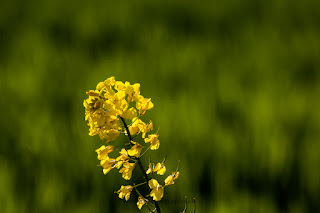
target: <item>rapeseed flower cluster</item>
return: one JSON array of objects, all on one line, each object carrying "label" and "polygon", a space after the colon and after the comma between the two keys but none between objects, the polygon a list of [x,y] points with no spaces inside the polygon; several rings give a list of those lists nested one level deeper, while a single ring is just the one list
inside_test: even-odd
[{"label": "rapeseed flower cluster", "polygon": [[[160,175],[164,175],[166,171],[165,162],[155,164],[150,162],[146,172],[143,167],[140,159],[146,151],[159,149],[160,143],[158,138],[159,136],[158,132],[150,134],[148,133],[153,130],[153,124],[150,120],[148,124],[139,119],[149,110],[155,107],[150,98],[143,97],[140,93],[140,84],[136,83],[132,85],[128,82],[116,81],[114,77],[110,77],[104,81],[98,83],[95,90],[91,90],[85,93],[89,96],[83,103],[85,110],[85,119],[88,123],[90,136],[98,135],[101,139],[106,141],[107,146],[103,145],[96,150],[98,160],[100,160],[100,165],[103,169],[105,175],[115,168],[119,170],[125,180],[130,180],[132,176],[133,170],[138,166],[142,172],[145,182],[135,185],[121,186],[117,193],[121,199],[129,200],[131,194],[134,188],[138,195],[137,207],[141,209],[145,204],[150,211],[160,213],[160,208],[157,202],[161,200],[163,196],[165,187],[174,184],[174,180],[178,178],[179,174],[178,169],[164,180],[164,186],[160,185],[158,181],[153,178],[153,173]],[[122,149],[118,153],[117,157],[112,158],[109,154],[114,153],[115,146],[110,143],[115,141],[121,134],[127,135],[130,144],[124,144]],[[148,185],[150,194],[142,195],[137,188],[145,184]],[[142,145],[132,139],[140,135],[145,144]],[[148,197],[152,197],[154,204],[150,203]],[[150,209],[149,204],[155,208],[152,210]],[[142,155],[143,148],[146,148]],[[148,175],[152,175],[151,180]]]}]

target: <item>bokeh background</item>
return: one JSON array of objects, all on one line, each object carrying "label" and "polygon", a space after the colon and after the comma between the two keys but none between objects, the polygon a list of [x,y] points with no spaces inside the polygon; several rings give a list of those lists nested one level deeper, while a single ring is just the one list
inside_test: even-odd
[{"label": "bokeh background", "polygon": [[[181,212],[184,208],[184,196],[189,202],[196,198],[196,212],[231,213],[259,212],[287,213],[320,212],[320,109],[320,0],[303,1],[281,0],[259,1],[254,0],[200,1],[177,0],[173,1],[72,1],[58,0],[52,1],[12,0],[0,2],[0,87],[1,91],[0,150],[0,212],[139,212],[135,205],[137,195],[133,195],[129,202],[121,201],[114,192],[119,189],[121,184],[127,184],[115,170],[104,176],[94,151],[104,143],[98,137],[89,137],[82,104],[86,97],[85,92],[94,88],[98,82],[114,75],[117,80],[141,83],[142,95],[152,98],[155,107],[146,113],[145,120],[152,119],[156,129],[160,126],[160,151],[152,153],[152,160],[161,161],[166,154],[168,173],[174,171],[179,159],[181,174],[175,185],[166,188],[163,200],[160,204],[163,212]],[[188,212],[193,212],[194,204],[188,203]],[[133,174],[140,175],[136,169]]]}]

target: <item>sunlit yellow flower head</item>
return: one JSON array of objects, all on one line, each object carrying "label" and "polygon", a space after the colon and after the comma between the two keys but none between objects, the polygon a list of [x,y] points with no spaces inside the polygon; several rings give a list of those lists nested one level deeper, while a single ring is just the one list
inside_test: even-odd
[{"label": "sunlit yellow flower head", "polygon": [[[116,81],[114,77],[111,77],[106,80],[98,83],[95,90],[90,90],[86,93],[88,97],[83,103],[85,110],[85,118],[88,122],[89,130],[89,135],[93,136],[98,134],[102,140],[106,138],[107,142],[114,141],[120,135],[120,131],[122,128],[119,121],[120,117],[126,119],[137,119],[137,110],[141,116],[146,113],[145,112],[153,107],[153,104],[150,98],[144,98],[140,93],[140,84],[135,84],[131,85],[130,82],[126,82]],[[129,107],[129,103],[135,101],[136,103],[135,107]],[[143,127],[139,127],[137,132],[142,132]]]}]

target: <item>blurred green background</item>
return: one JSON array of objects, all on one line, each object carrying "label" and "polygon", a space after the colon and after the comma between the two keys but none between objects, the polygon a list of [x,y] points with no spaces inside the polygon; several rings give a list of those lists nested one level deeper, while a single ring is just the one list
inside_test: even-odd
[{"label": "blurred green background", "polygon": [[[279,0],[263,1],[250,0],[206,1],[118,1],[35,1],[12,0],[0,2],[0,87],[1,91],[0,154],[0,212],[139,212],[135,205],[137,196],[133,195],[129,202],[121,201],[114,192],[119,189],[121,184],[127,184],[115,170],[104,176],[94,151],[104,143],[97,137],[89,137],[82,101],[86,98],[85,92],[94,88],[98,82],[114,75],[118,80],[141,84],[142,95],[152,98],[155,107],[144,116],[145,121],[152,119],[156,129],[160,126],[160,151],[152,153],[152,159],[159,162],[167,154],[167,174],[174,171],[179,159],[181,174],[175,185],[166,188],[163,200],[160,204],[163,212],[181,212],[184,208],[184,196],[190,201],[196,197],[197,212],[229,213],[262,212],[291,212],[320,212],[320,136],[320,0],[300,1]],[[192,212],[194,204],[188,204],[188,211]]]}]

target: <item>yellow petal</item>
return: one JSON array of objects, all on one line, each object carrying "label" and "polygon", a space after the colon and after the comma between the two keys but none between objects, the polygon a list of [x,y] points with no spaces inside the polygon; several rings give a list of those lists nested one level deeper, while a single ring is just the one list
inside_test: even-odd
[{"label": "yellow petal", "polygon": [[111,168],[103,169],[103,173],[106,175],[112,168],[113,167],[109,167]]},{"label": "yellow petal", "polygon": [[157,180],[153,179],[149,180],[148,184],[150,188],[151,189],[152,189],[156,188],[159,184]]},{"label": "yellow petal", "polygon": [[124,112],[121,116],[122,117],[126,119],[132,119],[137,116],[137,114],[136,109],[132,107],[132,108],[129,109]]},{"label": "yellow petal", "polygon": [[153,200],[158,201],[160,201],[162,199],[164,192],[164,187],[158,187],[160,188],[155,188],[151,191],[150,196],[154,197],[153,198]]},{"label": "yellow petal", "polygon": [[138,158],[139,157],[142,150],[143,146],[142,146],[138,143],[136,143],[132,148],[128,150],[128,154],[131,156],[134,156]]},{"label": "yellow petal", "polygon": [[130,193],[127,193],[125,196],[125,200],[127,201],[130,197]]},{"label": "yellow petal", "polygon": [[96,87],[96,90],[101,90],[107,86],[103,83],[105,82],[99,82]]},{"label": "yellow petal", "polygon": [[177,179],[178,178],[180,173],[178,172],[176,172],[174,176],[174,179]]},{"label": "yellow petal", "polygon": [[168,185],[166,186],[174,184],[173,179],[173,175],[169,175],[165,180],[165,185]]},{"label": "yellow petal", "polygon": [[163,163],[158,163],[155,168],[154,171],[157,171],[157,174],[162,175],[166,172],[166,168]]},{"label": "yellow petal", "polygon": [[115,84],[115,77],[111,76],[113,77],[108,77],[110,78],[106,79],[104,83],[107,85],[114,86]]},{"label": "yellow petal", "polygon": [[140,196],[139,196],[137,204],[137,206],[141,211],[142,206],[146,203],[146,200]]}]

